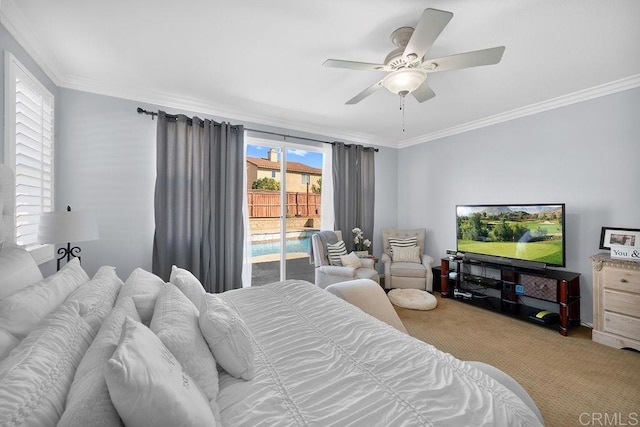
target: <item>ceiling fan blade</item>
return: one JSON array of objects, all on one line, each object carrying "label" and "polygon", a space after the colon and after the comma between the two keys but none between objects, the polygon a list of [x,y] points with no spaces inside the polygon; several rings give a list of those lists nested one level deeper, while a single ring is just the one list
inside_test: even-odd
[{"label": "ceiling fan blade", "polygon": [[435,9],[427,8],[424,11],[404,51],[403,56],[410,60],[421,59],[432,45],[436,39],[452,18],[454,13]]},{"label": "ceiling fan blade", "polygon": [[412,94],[419,103],[421,103],[428,100],[432,98],[436,95],[433,91],[428,85],[426,81],[419,87],[419,88],[412,92]]},{"label": "ceiling fan blade", "polygon": [[352,105],[357,103],[372,94],[379,89],[383,87],[382,84],[383,80],[380,80],[357,95],[345,103],[347,105]]},{"label": "ceiling fan blade", "polygon": [[327,59],[323,64],[324,66],[357,70],[382,71],[391,71],[391,68],[383,64],[366,63],[362,62],[341,60],[331,59]]},{"label": "ceiling fan blade", "polygon": [[421,67],[428,72],[438,72],[480,66],[496,64],[500,61],[505,50],[504,46],[503,46],[468,52],[434,59],[425,60]]}]

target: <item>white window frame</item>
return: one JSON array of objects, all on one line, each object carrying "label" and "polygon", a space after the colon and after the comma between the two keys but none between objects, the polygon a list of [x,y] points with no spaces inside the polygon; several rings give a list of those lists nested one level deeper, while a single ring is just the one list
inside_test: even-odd
[{"label": "white window frame", "polygon": [[[50,138],[51,146],[50,161],[51,169],[49,174],[50,194],[48,198],[40,196],[40,212],[53,210],[55,184],[54,177],[55,128],[55,97],[35,76],[9,52],[5,50],[5,136],[4,140],[5,150],[5,163],[16,172],[16,125],[17,121],[16,102],[16,80],[20,78],[27,82],[29,88],[44,98],[48,98],[51,105],[51,121]],[[33,243],[25,246],[39,265],[54,258],[54,245]],[[14,204],[16,208],[16,216],[14,220],[14,239],[16,238],[19,221],[24,221],[24,217],[18,205],[17,196],[14,192]],[[27,219],[29,225],[38,225],[38,219]],[[16,174],[16,189],[21,177]],[[48,205],[45,199],[49,199]]]}]

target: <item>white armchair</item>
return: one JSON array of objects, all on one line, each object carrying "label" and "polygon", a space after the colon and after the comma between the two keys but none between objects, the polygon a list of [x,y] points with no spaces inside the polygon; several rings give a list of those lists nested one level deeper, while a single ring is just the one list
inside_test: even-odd
[{"label": "white armchair", "polygon": [[[311,235],[311,240],[315,270],[315,284],[323,289],[330,285],[335,283],[358,279],[369,279],[374,280],[377,284],[380,281],[378,273],[374,268],[374,260],[367,258],[360,258],[361,265],[359,268],[331,265],[322,240],[318,234]],[[335,235],[336,241],[342,240],[342,235],[340,230],[335,230]]]},{"label": "white armchair", "polygon": [[[432,269],[434,261],[432,257],[424,253],[426,234],[426,229],[389,229],[382,229],[383,251],[381,260],[384,265],[385,282],[384,283],[385,289],[402,288],[412,288],[424,290],[432,292],[433,288],[433,276]],[[409,260],[398,260],[398,256],[392,257],[391,244],[395,240],[415,239],[415,246],[419,247],[416,251],[416,258]]]}]

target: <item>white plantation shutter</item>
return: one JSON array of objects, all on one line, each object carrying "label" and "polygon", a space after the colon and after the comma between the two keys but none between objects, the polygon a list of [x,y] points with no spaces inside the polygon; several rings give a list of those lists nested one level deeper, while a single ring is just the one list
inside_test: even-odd
[{"label": "white plantation shutter", "polygon": [[7,103],[7,126],[9,138],[6,163],[14,162],[16,177],[16,243],[32,251],[35,258],[40,261],[51,259],[52,247],[46,248],[38,243],[37,237],[40,213],[53,210],[53,164],[54,142],[54,96],[9,53],[9,69],[7,84],[7,94],[10,98]]}]

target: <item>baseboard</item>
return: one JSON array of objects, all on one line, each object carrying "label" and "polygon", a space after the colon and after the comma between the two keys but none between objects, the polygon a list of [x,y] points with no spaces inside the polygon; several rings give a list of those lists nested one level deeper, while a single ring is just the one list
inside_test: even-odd
[{"label": "baseboard", "polygon": [[586,322],[581,320],[580,323],[581,326],[588,327],[588,328],[593,329],[593,324],[591,323]]}]

